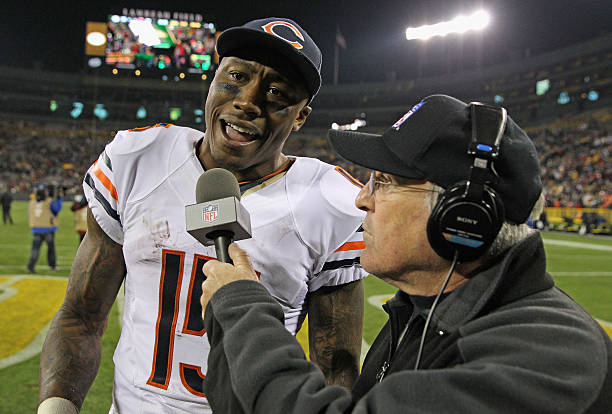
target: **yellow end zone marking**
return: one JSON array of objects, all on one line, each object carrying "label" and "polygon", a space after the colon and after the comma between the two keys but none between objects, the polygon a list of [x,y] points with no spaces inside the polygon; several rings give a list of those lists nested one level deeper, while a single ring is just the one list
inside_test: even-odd
[{"label": "yellow end zone marking", "polygon": [[598,322],[610,337],[612,338],[612,323],[600,319],[596,319]]},{"label": "yellow end zone marking", "polygon": [[307,359],[311,359],[309,357],[309,352],[308,329],[308,318],[306,315],[306,317],[302,324],[301,329],[297,332],[296,337],[297,341],[299,342],[302,347]]},{"label": "yellow end zone marking", "polygon": [[3,341],[0,341],[0,359],[5,358],[23,349],[32,341],[54,316],[62,302],[65,294],[67,283],[67,278],[58,279],[52,278],[20,276],[21,277],[4,278],[0,280],[3,289],[9,289],[15,293],[0,302],[0,324],[3,328]]}]

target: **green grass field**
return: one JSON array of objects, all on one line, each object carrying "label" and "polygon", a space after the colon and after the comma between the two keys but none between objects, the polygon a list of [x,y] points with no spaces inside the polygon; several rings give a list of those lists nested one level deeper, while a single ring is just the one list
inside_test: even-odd
[{"label": "green grass field", "polygon": [[[16,282],[15,276],[27,276],[26,269],[32,238],[28,228],[25,202],[14,202],[12,213],[15,225],[0,226],[0,320],[4,335],[5,344],[0,345],[0,399],[3,403],[0,407],[0,413],[10,414],[36,412],[37,401],[39,355],[35,352],[28,358],[12,365],[8,356],[22,347],[6,333],[22,334],[24,325],[38,329],[47,323],[61,301],[56,288],[49,283],[65,283],[57,278],[68,277],[71,264],[78,247],[78,237],[74,229],[73,214],[70,210],[70,203],[66,203],[60,214],[60,227],[56,236],[59,271],[51,272],[46,264],[46,247],[42,248],[36,271],[40,278],[34,279],[26,277]],[[612,323],[612,238],[587,237],[570,234],[546,233],[545,237],[548,260],[548,270],[553,274],[558,285],[567,292],[598,319]],[[110,405],[112,384],[112,353],[118,339],[120,330],[117,306],[114,306],[103,341],[103,358],[100,370],[81,412],[85,414],[107,413]],[[365,282],[366,292],[364,339],[368,344],[372,342],[376,334],[386,319],[386,315],[379,307],[380,300],[390,296],[395,292],[390,286],[373,277],[368,277]],[[23,307],[10,306],[11,301],[17,299],[20,293],[28,295]]]}]

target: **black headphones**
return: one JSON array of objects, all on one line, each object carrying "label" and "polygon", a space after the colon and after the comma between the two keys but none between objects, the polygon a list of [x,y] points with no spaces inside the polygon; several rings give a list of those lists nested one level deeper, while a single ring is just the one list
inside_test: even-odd
[{"label": "black headphones", "polygon": [[491,245],[501,228],[505,218],[504,206],[501,198],[489,185],[497,176],[494,167],[494,162],[498,158],[501,139],[505,130],[507,121],[507,111],[503,108],[470,102],[472,139],[467,152],[474,159],[468,179],[449,186],[440,196],[428,220],[427,227],[427,234],[430,245],[438,255],[452,261],[457,251],[459,262],[471,261],[481,256]]}]

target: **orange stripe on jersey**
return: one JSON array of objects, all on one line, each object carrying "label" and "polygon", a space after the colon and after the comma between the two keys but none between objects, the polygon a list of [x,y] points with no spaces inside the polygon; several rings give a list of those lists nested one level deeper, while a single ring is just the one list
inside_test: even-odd
[{"label": "orange stripe on jersey", "polygon": [[128,129],[128,131],[133,132],[139,132],[147,130],[151,128],[160,127],[168,128],[171,126],[173,126],[173,124],[169,123],[158,123],[152,126],[138,127],[130,129]]},{"label": "orange stripe on jersey", "polygon": [[242,185],[251,183],[257,181],[263,181],[286,171],[290,168],[291,164],[288,165],[272,173],[260,178],[252,180],[244,181],[239,182],[239,185]]},{"label": "orange stripe on jersey", "polygon": [[337,249],[336,248],[335,252],[346,251],[357,250],[361,250],[365,248],[365,242],[363,241],[357,241],[353,242],[348,242],[344,244]]},{"label": "orange stripe on jersey", "polygon": [[118,202],[118,197],[116,189],[110,180],[103,172],[100,168],[97,159],[93,166],[93,173],[110,193],[113,198]]},{"label": "orange stripe on jersey", "polygon": [[335,169],[337,171],[353,184],[361,188],[364,186],[360,181],[353,177],[345,170],[339,166],[336,166]]}]

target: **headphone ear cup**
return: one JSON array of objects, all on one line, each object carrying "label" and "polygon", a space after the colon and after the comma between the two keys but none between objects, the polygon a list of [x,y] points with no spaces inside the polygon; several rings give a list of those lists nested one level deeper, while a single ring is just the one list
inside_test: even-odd
[{"label": "headphone ear cup", "polygon": [[482,199],[474,200],[468,197],[467,182],[461,182],[450,187],[441,195],[428,220],[427,227],[428,239],[433,250],[440,256],[448,260],[452,260],[458,251],[458,259],[462,262],[474,260],[482,255],[490,246],[497,235],[503,223],[504,217],[503,204],[500,197],[489,187],[484,186]]},{"label": "headphone ear cup", "polygon": [[492,216],[495,220],[492,220],[492,225],[494,230],[492,242],[497,236],[505,220],[505,210],[503,202],[500,196],[490,187],[485,185],[484,188],[484,202],[490,206],[492,210]]},{"label": "headphone ear cup", "polygon": [[447,210],[447,206],[451,204],[450,200],[456,200],[458,195],[462,195],[465,191],[465,185],[461,183],[450,187],[440,194],[436,204],[433,209],[429,217],[427,225],[427,234],[430,245],[435,252],[440,256],[448,260],[453,260],[455,251],[455,247],[449,244],[440,228],[440,216],[443,216]]}]

